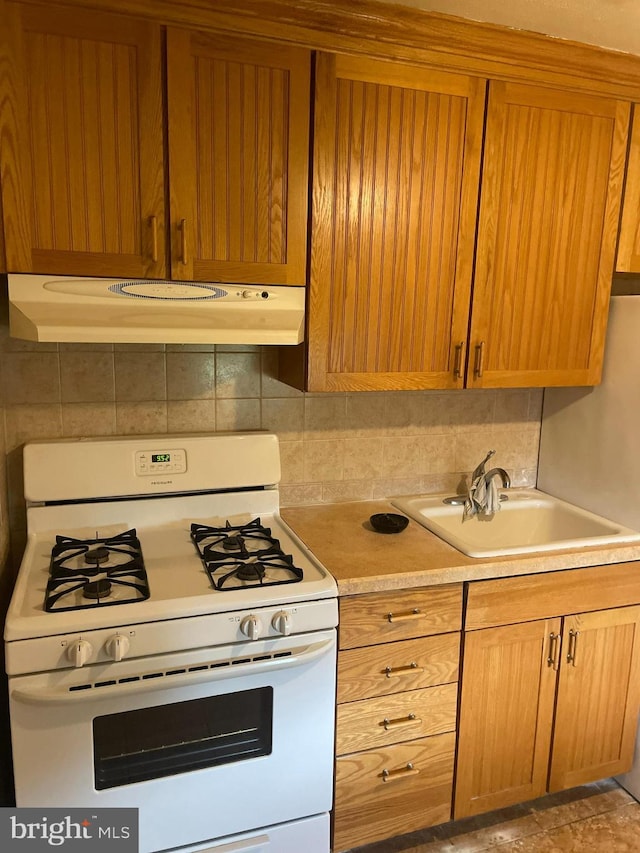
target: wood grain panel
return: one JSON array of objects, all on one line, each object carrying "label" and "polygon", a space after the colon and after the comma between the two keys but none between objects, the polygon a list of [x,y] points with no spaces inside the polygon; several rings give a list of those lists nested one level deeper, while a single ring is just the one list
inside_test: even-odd
[{"label": "wood grain panel", "polygon": [[153,262],[149,216],[156,216],[159,247],[163,245],[164,217],[164,185],[160,27],[101,14],[33,6],[22,8],[13,17],[19,32],[20,67],[24,70],[23,86],[10,94],[16,113],[3,120],[4,135],[14,135],[20,163],[6,163],[6,145],[3,154],[3,170],[29,173],[23,190],[30,188],[24,206],[16,210],[10,186],[3,201],[8,220],[25,216],[29,247],[27,253],[15,243],[9,231],[8,260],[10,270],[58,273],[164,276],[164,252]]},{"label": "wood grain panel", "polygon": [[454,815],[456,819],[503,807],[542,795],[546,789],[553,710],[557,672],[547,664],[550,633],[559,634],[560,619],[489,629],[465,635],[464,669],[461,695],[455,803]]},{"label": "wood grain panel", "polygon": [[469,631],[493,626],[557,616],[576,611],[592,611],[640,603],[640,562],[624,563],[477,582],[469,584],[465,620],[465,630]]},{"label": "wood grain panel", "polygon": [[339,705],[337,710],[336,731],[336,752],[338,756],[358,751],[386,746],[456,730],[457,684],[447,684],[420,690],[413,690],[382,697],[377,697]]},{"label": "wood grain panel", "polygon": [[466,339],[484,97],[484,81],[358,58],[322,55],[317,59],[309,343],[309,390],[346,390],[459,387],[463,379],[452,374],[456,343]]},{"label": "wood grain panel", "polygon": [[473,355],[483,343],[483,375],[479,377],[474,358],[469,361],[467,385],[488,387],[596,384],[600,377],[624,163],[629,106],[620,102],[514,84],[491,83],[489,96],[470,339]]},{"label": "wood grain panel", "polygon": [[374,646],[341,651],[338,658],[338,675],[337,698],[339,703],[394,693],[399,690],[414,690],[438,684],[455,682],[458,677],[460,634],[456,632]]},{"label": "wood grain panel", "polygon": [[[426,63],[499,79],[544,80],[559,87],[614,94],[634,100],[640,99],[640,62],[636,56],[507,27],[472,21],[399,5],[367,0],[332,0],[331,4],[323,0],[233,0],[224,4],[196,3],[186,0],[92,0],[93,7],[145,17],[174,25],[223,30],[330,51],[372,54],[392,59]],[[66,4],[76,7],[86,6],[86,0],[63,0]]]},{"label": "wood grain panel", "polygon": [[[352,847],[445,822],[450,818],[455,737],[452,732],[401,744],[340,757],[336,763],[335,815],[333,851],[343,851]],[[393,774],[387,783],[382,780],[385,768]],[[402,775],[409,763],[417,774]]]},{"label": "wood grain panel", "polygon": [[[586,614],[565,617],[563,629],[562,658],[556,712],[549,786],[551,792],[626,772],[632,766],[640,697],[640,607],[637,606]],[[570,632],[574,632],[575,654],[568,660]]]},{"label": "wood grain panel", "polygon": [[[170,181],[172,205],[172,274],[173,278],[287,284],[305,284],[310,78],[310,53],[304,50],[174,29],[167,32]],[[186,264],[179,224],[186,220]]]},{"label": "wood grain panel", "polygon": [[460,630],[462,615],[462,584],[446,585],[391,593],[376,593],[340,598],[340,603],[339,649],[348,649]]},{"label": "wood grain panel", "polygon": [[630,140],[618,246],[616,265],[616,270],[620,272],[640,272],[640,106],[636,103],[633,108],[633,122]]}]

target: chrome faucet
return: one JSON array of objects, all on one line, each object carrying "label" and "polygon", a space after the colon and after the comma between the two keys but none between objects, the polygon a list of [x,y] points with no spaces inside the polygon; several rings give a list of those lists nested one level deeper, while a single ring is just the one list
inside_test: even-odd
[{"label": "chrome faucet", "polygon": [[500,477],[503,488],[508,489],[511,484],[510,476],[504,469],[498,467],[485,471],[486,462],[495,455],[496,450],[490,450],[480,464],[476,467],[471,476],[471,480],[464,506],[463,518],[468,518],[477,515],[492,517],[495,512],[500,508],[499,502],[506,499],[505,495],[500,495],[494,487],[490,488],[494,477]]},{"label": "chrome faucet", "polygon": [[497,467],[485,473],[484,476],[485,482],[488,484],[491,479],[495,476],[500,476],[503,488],[508,489],[511,485],[511,480],[509,474],[503,468]]}]

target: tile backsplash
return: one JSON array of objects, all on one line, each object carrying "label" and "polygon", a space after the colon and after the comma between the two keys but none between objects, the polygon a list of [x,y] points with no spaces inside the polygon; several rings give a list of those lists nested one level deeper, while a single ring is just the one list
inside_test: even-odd
[{"label": "tile backsplash", "polygon": [[0,332],[5,448],[8,460],[11,517],[14,530],[23,527],[22,495],[20,482],[21,446],[30,439],[78,436],[266,429],[277,433],[281,441],[282,473],[281,497],[283,505],[369,499],[406,493],[457,489],[489,448],[496,448],[495,464],[509,469],[514,485],[535,485],[542,397],[542,390],[497,390],[304,394],[277,381],[277,350],[267,347],[146,345],[36,344],[9,338],[5,294]]}]

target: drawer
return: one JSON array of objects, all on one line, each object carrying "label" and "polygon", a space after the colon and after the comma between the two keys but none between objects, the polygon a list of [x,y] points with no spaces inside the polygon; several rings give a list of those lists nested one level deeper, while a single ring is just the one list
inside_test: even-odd
[{"label": "drawer", "polygon": [[458,686],[456,682],[420,690],[413,690],[349,703],[338,706],[336,726],[336,755],[380,747],[455,730]]},{"label": "drawer", "polygon": [[406,690],[413,690],[456,681],[458,676],[460,633],[456,632],[356,649],[341,651],[338,656],[338,676],[337,701],[341,703],[390,694]]},{"label": "drawer", "polygon": [[339,757],[336,762],[336,787],[334,817],[334,852],[338,853],[353,847],[446,822],[451,817],[451,807],[455,738],[452,732],[389,747]]},{"label": "drawer", "polygon": [[421,588],[407,591],[376,593],[340,598],[339,648],[354,648],[392,641],[460,630],[462,614],[462,584]]},{"label": "drawer", "polygon": [[496,580],[472,582],[468,586],[465,629],[469,630],[550,618],[566,614],[585,612],[620,607],[640,603],[640,562],[624,563],[505,578]]}]

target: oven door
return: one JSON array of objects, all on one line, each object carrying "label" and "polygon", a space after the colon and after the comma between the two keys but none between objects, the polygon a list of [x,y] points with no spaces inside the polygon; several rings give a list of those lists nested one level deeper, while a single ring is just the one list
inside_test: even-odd
[{"label": "oven door", "polygon": [[145,853],[201,842],[326,812],[331,808],[335,701],[336,631],[330,630],[309,634],[96,665],[75,670],[10,678],[10,705],[17,806],[24,807],[137,807],[140,811],[140,852]]}]

